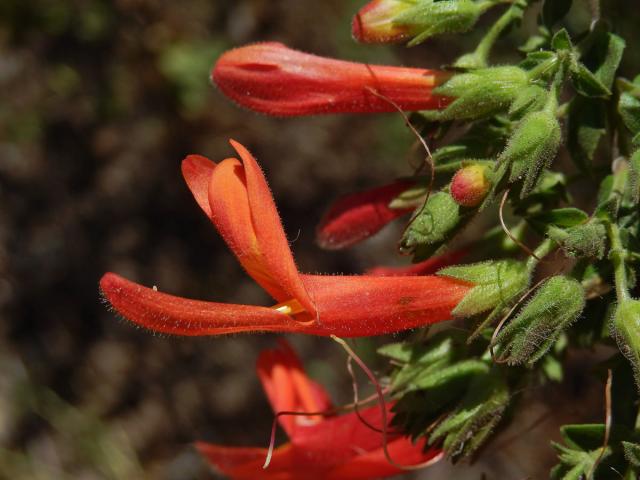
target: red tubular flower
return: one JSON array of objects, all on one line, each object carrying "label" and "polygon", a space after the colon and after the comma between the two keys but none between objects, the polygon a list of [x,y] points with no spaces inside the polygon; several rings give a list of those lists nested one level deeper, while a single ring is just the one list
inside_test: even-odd
[{"label": "red tubular flower", "polygon": [[394,111],[395,107],[381,96],[393,101],[399,108],[410,111],[445,108],[448,104],[447,97],[433,95],[432,90],[448,78],[450,74],[432,70],[363,64],[326,58],[291,49],[280,43],[270,42],[250,45],[228,51],[219,58],[212,71],[212,80],[224,94],[240,105],[259,112],[279,116],[291,116],[327,113],[373,113]]},{"label": "red tubular flower", "polygon": [[[280,416],[278,420],[291,441],[275,449],[269,467],[264,471],[262,467],[267,454],[267,448],[231,447],[197,442],[196,447],[210,463],[234,480],[255,479],[275,480],[320,479],[345,480],[380,478],[398,474],[402,471],[390,464],[384,456],[381,433],[371,429],[354,413],[331,417],[315,416]],[[305,374],[300,361],[289,345],[283,341],[277,349],[262,352],[257,362],[258,374],[274,411],[321,412],[331,408],[329,397],[322,387],[308,378]],[[437,462],[443,454],[433,447],[424,453],[424,439],[413,445],[407,437],[390,434],[387,448],[394,461],[402,465],[412,465],[430,461]],[[379,406],[361,409],[361,416],[371,425],[380,427],[383,418]],[[387,416],[392,417],[389,404]]]},{"label": "red tubular flower", "polygon": [[458,263],[470,252],[465,248],[427,259],[427,260],[407,266],[397,267],[388,267],[380,266],[369,269],[366,273],[369,275],[380,276],[403,276],[426,275],[434,274],[439,270],[445,267]]},{"label": "red tubular flower", "polygon": [[331,250],[344,248],[357,243],[375,234],[387,224],[397,218],[412,211],[414,208],[393,209],[389,207],[390,202],[400,194],[411,187],[412,183],[405,181],[400,181],[373,189],[344,196],[335,202],[324,215],[317,228],[316,235],[316,240],[320,247]]},{"label": "red tubular flower", "polygon": [[429,276],[391,278],[368,276],[325,276],[300,274],[296,266],[265,178],[252,155],[239,143],[230,141],[242,160],[231,158],[216,164],[200,156],[189,156],[182,163],[183,175],[197,202],[213,222],[244,268],[278,303],[271,308],[255,306],[225,304],[184,299],[141,286],[112,273],[105,274],[99,283],[104,296],[121,315],[137,324],[159,332],[183,335],[211,335],[252,331],[276,331],[352,337],[378,335],[407,329],[449,319],[452,311],[473,285],[444,277]]}]

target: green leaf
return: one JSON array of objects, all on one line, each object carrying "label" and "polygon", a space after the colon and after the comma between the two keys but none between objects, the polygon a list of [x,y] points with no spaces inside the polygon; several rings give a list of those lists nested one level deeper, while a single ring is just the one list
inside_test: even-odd
[{"label": "green leaf", "polygon": [[640,99],[628,92],[624,92],[620,96],[618,104],[618,112],[625,125],[633,135],[640,133]]},{"label": "green leaf", "polygon": [[585,66],[579,62],[572,62],[570,70],[572,82],[577,91],[583,96],[595,98],[602,98],[610,96],[611,92],[609,88],[594,74]]},{"label": "green leaf", "polygon": [[485,443],[500,421],[510,401],[510,393],[505,380],[504,372],[499,369],[495,369],[490,372],[473,378],[465,395],[459,405],[448,415],[440,421],[429,437],[429,443],[433,444],[444,438],[443,447],[446,453],[453,461],[470,456]]},{"label": "green leaf", "polygon": [[[557,52],[560,51],[571,51],[573,48],[572,42],[566,29],[561,29],[552,37],[551,44],[552,49]],[[562,3],[562,0],[558,1],[554,0],[553,3]],[[544,3],[547,5],[548,1]]]},{"label": "green leaf", "polygon": [[603,101],[578,96],[572,100],[569,107],[567,127],[567,137],[568,149],[574,162],[581,170],[586,171],[591,170],[591,166],[596,152],[599,145],[606,133],[606,106]]},{"label": "green leaf", "polygon": [[640,468],[640,445],[636,443],[629,442],[623,441],[622,444],[624,450],[624,454],[626,459],[632,466],[636,468]]},{"label": "green leaf", "polygon": [[542,11],[542,18],[545,25],[550,28],[564,18],[569,11],[572,5],[572,0],[545,0]]},{"label": "green leaf", "polygon": [[537,222],[542,222],[548,224],[552,224],[561,227],[570,227],[581,224],[586,223],[589,218],[588,214],[582,210],[571,207],[566,208],[559,208],[544,212],[531,217],[531,219]]},{"label": "green leaf", "polygon": [[440,387],[447,384],[460,382],[488,372],[489,368],[486,362],[473,359],[468,359],[446,367],[428,371],[422,371],[411,380],[407,385],[403,385],[403,388],[410,391],[415,390],[426,390]]},{"label": "green leaf", "polygon": [[585,450],[592,450],[600,448],[603,444],[605,429],[605,424],[574,424],[572,425],[563,425],[560,429],[561,435],[566,444],[574,449]]}]

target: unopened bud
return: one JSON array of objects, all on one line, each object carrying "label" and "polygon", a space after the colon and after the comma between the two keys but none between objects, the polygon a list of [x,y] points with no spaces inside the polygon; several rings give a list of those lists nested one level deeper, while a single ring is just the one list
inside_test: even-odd
[{"label": "unopened bud", "polygon": [[428,117],[437,120],[473,119],[491,115],[501,110],[506,110],[511,104],[524,87],[528,86],[529,79],[527,73],[519,67],[510,66],[477,69],[471,72],[455,75],[433,91],[441,95],[456,98],[445,110],[438,112],[429,112]]},{"label": "unopened bud", "polygon": [[438,275],[450,277],[477,285],[470,290],[452,312],[456,317],[469,317],[492,309],[499,306],[505,306],[511,303],[522,293],[529,283],[530,276],[525,263],[512,260],[498,260],[477,263],[473,264],[448,267],[439,271]]},{"label": "unopened bud", "polygon": [[363,7],[355,16],[352,23],[352,34],[356,40],[365,43],[394,43],[413,37],[408,46],[413,46],[435,35],[446,33],[461,33],[470,30],[475,24],[482,13],[492,6],[491,2],[477,2],[470,0],[443,0],[435,2],[431,0],[373,0]]},{"label": "unopened bud", "polygon": [[487,166],[477,165],[472,165],[466,166],[457,171],[451,182],[450,189],[451,195],[458,204],[465,207],[474,207],[480,204],[485,197],[491,187],[491,183],[487,177]]},{"label": "unopened bud", "polygon": [[529,194],[536,184],[543,170],[549,166],[556,154],[561,142],[561,127],[553,112],[546,109],[526,115],[520,123],[509,140],[507,146],[499,158],[499,162],[509,164],[511,168],[510,181],[513,182],[524,178],[521,194],[522,199]]},{"label": "unopened bud", "polygon": [[409,225],[404,234],[399,247],[406,252],[415,252],[417,249],[426,247],[443,241],[447,239],[450,232],[457,226],[460,219],[459,211],[459,207],[450,194],[446,192],[437,192],[429,197],[425,206],[420,209]]},{"label": "unopened bud", "polygon": [[540,359],[553,345],[557,340],[562,332],[581,314],[585,304],[585,292],[581,284],[577,280],[561,276],[555,276],[545,282],[528,304],[522,309],[516,318],[503,328],[494,340],[494,344],[500,346],[501,356],[511,364],[533,363]]},{"label": "unopened bud", "polygon": [[564,229],[554,226],[550,226],[548,230],[548,236],[560,245],[567,255],[579,258],[594,258],[601,259],[604,255],[606,243],[606,233],[604,225],[599,220],[594,220],[584,224]]},{"label": "unopened bud", "polygon": [[615,311],[613,319],[613,335],[616,339],[621,352],[629,360],[632,365],[636,379],[636,384],[640,389],[640,301],[633,299],[626,299],[619,303]]}]

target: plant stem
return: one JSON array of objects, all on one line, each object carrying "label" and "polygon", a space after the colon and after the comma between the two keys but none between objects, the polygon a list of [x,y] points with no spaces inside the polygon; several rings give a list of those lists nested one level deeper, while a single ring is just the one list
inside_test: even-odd
[{"label": "plant stem", "polygon": [[555,249],[556,245],[554,241],[548,238],[539,244],[537,248],[533,252],[535,256],[531,256],[527,261],[527,269],[531,274],[541,259],[547,255]]},{"label": "plant stem", "polygon": [[474,54],[483,65],[487,64],[488,57],[491,50],[501,33],[513,22],[522,18],[525,6],[520,2],[514,2],[493,25],[477,46]]},{"label": "plant stem", "polygon": [[626,258],[626,251],[622,244],[618,225],[614,223],[610,223],[608,229],[608,234],[611,245],[609,256],[614,268],[615,283],[616,289],[616,295],[619,302],[630,299],[628,288],[628,281],[625,262]]}]

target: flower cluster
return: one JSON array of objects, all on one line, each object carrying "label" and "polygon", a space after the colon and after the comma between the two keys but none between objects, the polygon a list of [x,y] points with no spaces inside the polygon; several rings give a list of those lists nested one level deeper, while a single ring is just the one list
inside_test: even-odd
[{"label": "flower cluster", "polygon": [[[568,345],[579,347],[618,343],[619,351],[606,365],[624,386],[614,392],[621,405],[636,404],[632,378],[640,385],[640,310],[633,296],[640,241],[640,80],[615,79],[626,43],[597,20],[573,37],[559,25],[570,12],[571,1],[544,0],[538,33],[518,49],[526,55],[518,65],[489,65],[491,47],[509,27],[520,24],[532,0],[372,0],[357,12],[352,23],[353,38],[363,43],[420,43],[435,35],[467,32],[490,8],[504,7],[473,51],[456,59],[447,70],[361,64],[316,56],[273,42],[252,44],[224,52],[211,71],[211,80],[226,97],[251,110],[274,116],[400,112],[426,149],[428,171],[341,197],[327,209],[316,230],[317,245],[328,250],[343,249],[367,239],[393,221],[407,216],[398,251],[413,256],[414,265],[401,267],[374,266],[361,275],[318,275],[299,272],[266,179],[255,158],[240,142],[229,141],[238,156],[216,163],[194,154],[182,161],[182,174],[195,199],[248,274],[274,299],[270,306],[240,305],[185,299],[139,285],[111,272],[104,275],[99,285],[107,302],[127,320],[153,331],[186,336],[257,332],[283,332],[335,337],[373,336],[412,330],[455,318],[464,328],[419,335],[382,347],[378,353],[391,360],[386,392],[393,398],[386,405],[380,391],[381,405],[338,416],[323,389],[305,376],[299,360],[287,344],[260,354],[257,373],[289,442],[275,449],[268,471],[260,471],[268,449],[197,444],[207,461],[233,478],[319,478],[348,479],[382,477],[399,473],[403,466],[427,465],[445,456],[453,460],[474,455],[506,417],[516,393],[544,382],[563,380],[562,359]],[[620,425],[566,426],[562,433],[569,447],[555,444],[561,455],[553,478],[590,478],[610,467],[632,479],[640,468],[640,430],[635,409],[633,419],[612,409]],[[574,205],[573,184],[597,181],[598,194],[590,195],[592,214]],[[461,240],[460,233],[482,214],[488,232]],[[564,145],[579,174],[567,175],[555,159]],[[551,269],[537,268],[551,252],[567,257]],[[468,256],[473,263],[456,265]],[[611,174],[601,167],[609,161]],[[432,152],[422,134],[435,146]]]}]

